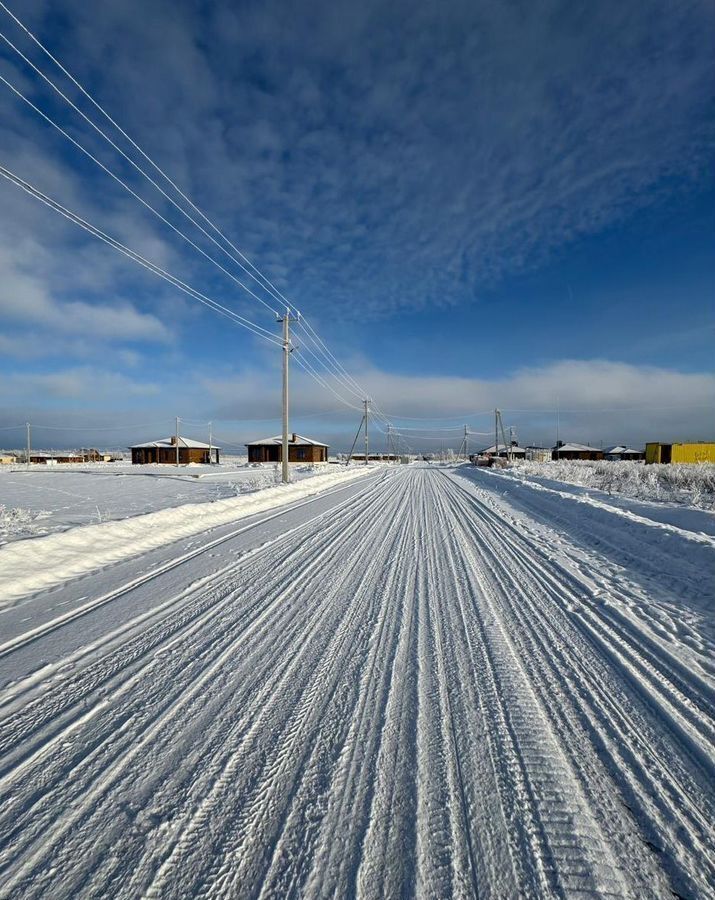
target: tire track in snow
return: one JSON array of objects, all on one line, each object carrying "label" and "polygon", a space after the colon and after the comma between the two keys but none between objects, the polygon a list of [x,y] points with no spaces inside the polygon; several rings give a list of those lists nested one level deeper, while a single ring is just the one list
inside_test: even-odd
[{"label": "tire track in snow", "polygon": [[[364,570],[363,585],[347,603],[349,578],[367,548],[350,550],[353,533],[345,533],[342,550],[347,556],[344,569],[325,594],[324,605],[329,610],[340,611],[340,620],[331,623],[318,616],[313,618],[313,627],[322,645],[312,646],[306,634],[300,636],[301,649],[297,652],[289,647],[286,656],[291,662],[280,680],[268,680],[266,698],[249,737],[232,750],[228,763],[204,802],[209,809],[217,808],[224,793],[241,794],[241,807],[223,823],[221,835],[216,838],[216,864],[207,872],[192,871],[190,884],[183,884],[181,872],[175,867],[184,867],[203,824],[200,819],[182,835],[182,846],[151,888],[150,895],[160,895],[173,865],[183,890],[214,896],[232,894],[231,885],[236,879],[242,880],[244,869],[259,866],[254,873],[255,884],[261,881],[265,859],[254,860],[251,848],[277,845],[283,816],[280,811],[296,795],[295,786],[310,750],[311,737],[322,736],[324,725],[317,731],[316,724],[325,719],[334,699],[337,677],[346,674],[345,663],[349,640],[360,646],[358,635],[365,630],[374,579],[384,560],[377,554]],[[258,740],[271,748],[261,754],[259,769],[247,775],[247,764]],[[389,511],[391,498],[382,497],[381,510]],[[271,831],[271,840],[256,838]],[[360,656],[356,655],[353,666],[360,664]],[[362,528],[362,522],[356,522],[356,530]],[[273,694],[279,698],[278,703],[272,701]],[[331,637],[325,645],[326,633]],[[389,546],[382,550],[389,555]]]},{"label": "tire track in snow", "polygon": [[[665,855],[664,863],[674,882],[675,891],[685,893],[701,890],[691,876],[700,869],[707,882],[712,880],[711,860],[715,846],[712,823],[713,783],[708,769],[700,773],[701,753],[693,758],[680,727],[670,731],[670,716],[661,717],[661,680],[647,684],[654,691],[650,695],[632,670],[612,662],[616,639],[604,646],[602,640],[594,644],[579,617],[572,614],[574,602],[580,609],[587,598],[574,596],[570,590],[572,576],[556,584],[547,570],[558,570],[552,561],[537,562],[539,556],[514,529],[505,529],[503,521],[459,484],[458,506],[471,505],[472,516],[466,508],[458,520],[464,525],[463,538],[478,566],[477,552],[491,561],[489,577],[502,587],[497,593],[507,620],[513,620],[512,632],[519,640],[523,660],[531,662],[531,682],[542,694],[544,706],[551,716],[572,706],[574,719],[581,718],[581,727],[571,724],[573,739],[565,745],[578,752],[574,764],[578,773],[583,753],[594,743],[606,760],[609,775],[621,789],[621,804],[636,815],[642,829],[641,840]],[[606,792],[594,798],[594,810],[608,799]]]},{"label": "tire track in snow", "polygon": [[315,520],[313,527],[277,538],[175,596],[157,618],[138,618],[68,658],[76,671],[52,670],[56,681],[30,682],[5,709],[5,779],[0,785],[0,894],[18,896],[382,897],[416,894],[447,897],[570,896],[583,890],[601,896],[666,896],[669,888],[706,896],[711,885],[706,862],[712,843],[707,753],[712,718],[707,680],[690,677],[685,665],[604,606],[529,533],[513,527],[457,480],[434,469],[409,468],[395,472]]},{"label": "tire track in snow", "polygon": [[[121,720],[116,718],[105,725],[104,739],[94,748],[90,748],[95,754],[105,749],[105,745],[109,745],[111,751],[117,755],[119,771],[127,764],[128,758],[117,754],[116,735],[126,731],[125,745],[132,745],[132,735],[147,727],[141,718],[134,722],[134,731],[127,731],[126,724],[130,719],[130,711],[124,710]],[[79,786],[78,793],[85,793],[87,785],[81,779],[86,778],[83,768],[94,762],[94,756],[86,756],[86,748],[80,750],[80,761],[74,772],[61,758],[55,768],[57,773],[54,783],[55,789],[59,792],[65,791],[64,785],[70,771]],[[176,700],[181,691],[168,694],[149,732],[149,736],[135,743],[128,752],[130,758],[138,757],[146,740],[158,733],[176,714]],[[359,522],[361,517],[369,513],[370,503],[381,502],[382,492],[373,490],[366,506],[364,498],[362,504],[366,509],[360,510],[360,503],[348,504],[343,516],[330,525],[331,530],[339,530],[347,524]],[[212,665],[204,674],[199,681],[187,681],[190,689],[186,696],[189,700],[194,699],[198,689],[202,687],[207,676],[216,673],[221,674],[221,664],[229,658],[234,649],[232,643],[223,653],[218,664]],[[270,596],[274,585],[267,571],[261,570],[253,573],[254,580],[257,574],[260,581],[265,580],[264,595],[269,597],[269,605],[276,605],[281,597]],[[296,570],[294,562],[289,562],[293,567],[291,576],[288,581],[286,590],[290,591],[295,577],[312,562],[310,554],[305,554]],[[38,791],[35,798],[35,802],[44,802],[47,806],[48,794],[47,773],[43,769],[39,779],[42,789]],[[316,542],[316,553],[324,554],[332,549],[328,534],[328,540]],[[164,673],[163,683],[169,682],[180,673],[181,661],[177,666]],[[99,766],[97,779],[99,783],[98,790],[103,791],[106,787],[107,773]],[[41,841],[44,849],[47,839],[44,829],[37,826],[33,829],[36,833],[36,839]],[[284,552],[288,561],[294,555],[295,549],[288,538],[285,542],[288,546]],[[274,570],[273,578],[279,582],[284,575],[280,566]],[[203,653],[207,655],[217,652],[216,647],[209,643]],[[223,609],[219,608],[214,610],[208,609],[208,616],[213,617]],[[233,591],[226,599],[229,604],[237,592]],[[23,822],[16,822],[17,831],[21,830]],[[23,814],[31,813],[33,809],[25,807]],[[264,565],[271,566],[275,565],[270,559]],[[352,507],[354,506],[358,508],[357,517]],[[190,675],[192,671],[188,670],[183,677]],[[65,822],[60,824],[66,828],[69,823]],[[196,669],[196,659],[191,663]],[[273,637],[269,635],[269,641],[273,641]],[[7,809],[8,815],[13,810]],[[245,637],[239,634],[238,639]],[[13,849],[18,851],[17,844]],[[0,855],[0,863],[4,860]],[[247,589],[244,583],[243,590]],[[139,705],[142,699],[140,694]],[[203,624],[207,624],[205,618]],[[260,611],[260,601],[258,607]]]}]

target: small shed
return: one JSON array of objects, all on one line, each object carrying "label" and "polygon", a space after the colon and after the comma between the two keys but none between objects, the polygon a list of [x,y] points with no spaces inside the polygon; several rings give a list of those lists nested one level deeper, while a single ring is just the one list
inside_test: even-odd
[{"label": "small shed", "polygon": [[[329,445],[292,432],[289,436],[288,463],[312,463],[327,462]],[[247,443],[248,457],[249,463],[282,462],[282,434],[267,438]]]},{"label": "small shed", "polygon": [[[177,464],[177,436],[135,445],[129,448],[132,454],[132,464]],[[178,464],[209,464],[213,461],[218,465],[220,447],[178,436]]]},{"label": "small shed", "polygon": [[604,451],[605,459],[611,461],[637,461],[642,460],[646,457],[644,451],[635,450],[624,445],[618,445],[608,448]]},{"label": "small shed", "polygon": [[0,465],[9,465],[14,464],[18,461],[16,455],[13,453],[7,453],[3,451],[0,451]]},{"label": "small shed", "polygon": [[598,461],[604,459],[604,451],[587,445],[583,445],[576,443],[570,443],[558,442],[552,451],[552,460],[585,460]]},{"label": "small shed", "polygon": [[83,451],[83,455],[86,462],[109,462],[113,461],[112,455],[108,453],[99,451],[95,448],[90,448]]},{"label": "small shed", "polygon": [[552,451],[550,448],[546,448],[533,446],[529,446],[524,449],[526,450],[525,457],[528,461],[543,463],[544,462],[551,461],[552,457]]},{"label": "small shed", "polygon": [[692,442],[670,443],[650,442],[646,444],[645,460],[647,464],[660,463],[715,463],[715,442]]}]

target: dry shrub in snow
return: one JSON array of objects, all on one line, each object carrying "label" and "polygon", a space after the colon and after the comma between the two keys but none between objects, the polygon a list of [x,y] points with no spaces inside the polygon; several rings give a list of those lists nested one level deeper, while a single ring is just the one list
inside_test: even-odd
[{"label": "dry shrub in snow", "polygon": [[682,503],[710,510],[715,508],[715,464],[688,465],[684,464],[660,464],[646,465],[636,462],[613,462],[569,461],[563,460],[542,463],[530,462],[519,462],[510,470],[517,476],[535,476],[552,479],[645,500]]}]

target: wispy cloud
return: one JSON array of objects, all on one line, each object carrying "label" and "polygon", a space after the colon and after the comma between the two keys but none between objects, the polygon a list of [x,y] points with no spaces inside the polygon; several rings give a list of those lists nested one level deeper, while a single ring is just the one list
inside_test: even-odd
[{"label": "wispy cloud", "polygon": [[[534,265],[582,235],[596,232],[673,190],[671,179],[693,179],[703,172],[713,131],[707,115],[714,64],[708,46],[709,3],[668,4],[661,0],[630,4],[611,2],[581,6],[553,0],[526,5],[457,2],[448,5],[313,3],[286,21],[287,10],[279,3],[234,7],[222,5],[200,14],[195,7],[156,2],[148,8],[134,1],[100,7],[70,2],[64,5],[71,28],[54,28],[50,35],[85,80],[193,195],[212,211],[286,290],[311,307],[340,303],[346,316],[359,307],[361,315],[466,301],[504,275]],[[45,5],[26,11],[42,34],[50,28]],[[113,187],[95,173],[91,186],[113,197]]]}]

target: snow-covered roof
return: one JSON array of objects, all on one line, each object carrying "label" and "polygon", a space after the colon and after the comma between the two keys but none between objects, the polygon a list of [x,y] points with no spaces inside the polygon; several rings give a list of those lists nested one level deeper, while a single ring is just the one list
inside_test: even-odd
[{"label": "snow-covered roof", "polygon": [[557,446],[552,449],[558,453],[563,452],[603,452],[598,448],[576,443],[567,443],[560,446]]},{"label": "snow-covered roof", "polygon": [[[293,445],[316,446],[327,447],[330,445],[293,433],[289,435],[289,444]],[[278,445],[282,445],[282,435],[275,436],[246,443],[245,446]]]},{"label": "snow-covered roof", "polygon": [[[506,446],[500,443],[499,446],[499,453],[510,450],[516,453],[525,453],[525,449],[517,445]],[[486,454],[494,454],[496,451],[496,444],[481,451],[481,453]]]},{"label": "snow-covered roof", "polygon": [[613,447],[609,448],[604,451],[606,455],[640,455],[643,451],[635,450],[626,446],[618,445]]},{"label": "snow-covered roof", "polygon": [[[133,445],[128,449],[153,448],[175,448],[176,444],[173,442],[174,438],[167,438],[154,441]],[[178,444],[180,448],[197,449],[222,449],[215,444],[209,444],[190,439],[179,437]]]}]

